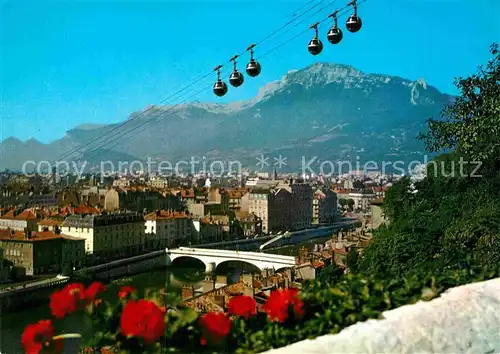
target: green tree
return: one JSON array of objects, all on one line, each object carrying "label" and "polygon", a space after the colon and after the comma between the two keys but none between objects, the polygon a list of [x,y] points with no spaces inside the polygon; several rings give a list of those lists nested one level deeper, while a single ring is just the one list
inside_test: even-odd
[{"label": "green tree", "polygon": [[493,57],[486,66],[480,66],[477,73],[465,78],[460,77],[455,80],[455,84],[460,93],[454,102],[445,107],[442,113],[443,120],[429,119],[428,124],[428,131],[419,135],[419,138],[423,140],[428,150],[434,152],[456,148],[472,160],[484,162],[488,167],[498,167],[500,160],[500,146],[499,142],[500,132],[500,55],[498,44],[493,44],[490,51]]},{"label": "green tree", "polygon": [[[409,178],[404,178],[393,185],[387,192],[383,207],[384,213],[391,222],[375,231],[373,240],[364,251],[358,263],[360,271],[379,276],[393,277],[419,271],[441,272],[443,268],[497,264],[500,260],[500,221],[500,178],[493,168],[500,167],[499,147],[496,142],[500,136],[500,88],[500,62],[497,46],[492,46],[492,53],[495,57],[486,68],[480,68],[480,73],[455,81],[462,95],[443,109],[443,121],[430,120],[428,133],[420,135],[431,152],[452,148],[456,149],[436,157],[427,167],[427,178],[419,182],[412,183]],[[487,166],[483,178],[475,178],[469,174],[476,167],[462,164],[473,159],[483,159]]]},{"label": "green tree", "polygon": [[318,279],[321,283],[328,284],[334,284],[343,276],[344,272],[338,265],[333,262],[332,263],[322,269],[319,273],[317,277],[317,281]]},{"label": "green tree", "polygon": [[354,200],[350,198],[346,201],[346,205],[348,206],[349,211],[353,211],[354,210],[354,206],[355,204]]},{"label": "green tree", "polygon": [[348,252],[346,262],[347,262],[347,266],[351,272],[352,273],[356,273],[358,269],[358,259],[359,255],[357,250],[353,247],[351,247]]},{"label": "green tree", "polygon": [[364,183],[360,181],[357,180],[353,182],[353,188],[356,189],[361,189],[365,188]]}]

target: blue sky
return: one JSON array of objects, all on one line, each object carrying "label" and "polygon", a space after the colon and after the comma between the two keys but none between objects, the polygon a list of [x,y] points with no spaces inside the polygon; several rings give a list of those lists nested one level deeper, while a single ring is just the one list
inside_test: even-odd
[{"label": "blue sky", "polygon": [[[67,130],[81,123],[107,123],[123,121],[132,112],[142,109],[149,104],[158,103],[184,85],[207,73],[217,64],[226,62],[232,55],[242,51],[252,42],[257,42],[291,19],[290,14],[308,1],[249,0],[245,1],[181,1],[47,0],[0,0],[1,108],[1,140],[13,135],[23,140],[33,137],[45,143],[61,138]],[[307,53],[307,44],[312,34],[307,33],[261,60],[263,71],[257,79],[247,80],[241,88],[231,90],[222,100],[212,95],[210,87],[216,74],[169,102],[176,104],[206,86],[206,91],[190,99],[199,101],[225,102],[253,97],[265,83],[278,79],[290,69],[300,69],[317,61],[350,64],[363,71],[395,75],[411,79],[425,78],[428,83],[447,93],[454,93],[453,77],[471,73],[489,58],[488,47],[494,41],[500,42],[500,26],[497,19],[500,9],[500,0],[369,0],[358,9],[364,24],[362,31],[354,35],[346,33],[341,45],[333,47],[324,38],[325,50],[316,58]],[[263,43],[256,50],[256,56],[280,44],[339,7],[343,7],[347,1],[339,0],[313,17],[304,14],[305,22],[295,27],[291,26]],[[330,24],[326,22],[320,30],[323,38]],[[241,69],[246,63],[246,57],[241,60]],[[317,10],[331,1],[325,0]]]}]

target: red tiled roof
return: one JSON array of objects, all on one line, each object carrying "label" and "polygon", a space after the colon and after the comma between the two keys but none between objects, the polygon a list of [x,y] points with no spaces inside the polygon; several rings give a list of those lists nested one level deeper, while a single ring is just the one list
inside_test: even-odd
[{"label": "red tiled roof", "polygon": [[15,218],[14,213],[15,210],[14,209],[10,209],[7,213],[2,216],[2,219],[13,219]]},{"label": "red tiled roof", "polygon": [[[25,232],[18,231],[10,234],[4,232],[1,234],[0,239],[4,241],[13,240],[31,242],[39,241],[43,241],[61,238],[62,236],[53,232],[49,231],[43,232],[32,232],[30,238],[26,239]],[[9,230],[4,230],[7,231]]]},{"label": "red tiled roof", "polygon": [[320,261],[314,261],[312,264],[313,267],[316,268],[321,268],[325,265],[324,262]]},{"label": "red tiled roof", "polygon": [[55,219],[50,218],[46,218],[38,222],[39,225],[46,226],[60,226],[64,223],[62,222],[64,221]]},{"label": "red tiled roof", "polygon": [[248,192],[241,190],[229,190],[228,193],[230,199],[240,199]]},{"label": "red tiled roof", "polygon": [[36,220],[37,218],[37,217],[31,210],[27,209],[20,214],[15,217],[16,220]]},{"label": "red tiled roof", "polygon": [[195,197],[195,193],[193,189],[184,189],[183,191],[182,189],[180,193],[182,198],[193,198]]}]

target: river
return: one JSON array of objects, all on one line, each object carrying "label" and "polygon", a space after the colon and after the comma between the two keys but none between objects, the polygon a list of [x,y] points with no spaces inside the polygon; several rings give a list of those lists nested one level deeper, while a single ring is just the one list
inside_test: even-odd
[{"label": "river", "polygon": [[[20,344],[20,339],[25,326],[38,320],[51,318],[48,304],[28,309],[15,313],[11,313],[0,317],[0,350],[1,354],[23,354],[24,352]],[[140,291],[147,289],[157,290],[164,288],[171,293],[179,293],[181,284],[194,283],[194,281],[186,279],[169,269],[165,269],[141,274],[117,280],[107,285],[108,289],[107,296],[116,296],[121,285],[131,285]],[[84,334],[84,336],[91,334],[91,327],[90,323],[86,323],[86,318],[82,315],[72,315],[60,322],[61,328],[64,332],[68,333],[75,332]],[[186,273],[192,274],[194,270],[189,268]]]},{"label": "river", "polygon": [[[108,296],[116,296],[119,287],[123,285],[131,285],[140,291],[147,289],[158,290],[163,288],[170,293],[180,294],[180,289],[183,284],[195,284],[202,278],[192,275],[201,270],[189,265],[189,267],[159,270],[154,271],[116,280],[108,285]],[[42,306],[31,308],[15,313],[5,314],[5,316],[0,316],[0,354],[23,354],[24,352],[20,343],[20,339],[25,326],[38,320],[51,318],[48,304]],[[85,336],[92,335],[92,328],[90,323],[86,323],[86,317],[82,315],[72,315],[60,322],[60,329],[67,333],[75,332],[81,333]],[[267,250],[265,252],[286,255],[297,255],[298,248],[304,246],[310,250],[313,248],[315,243],[321,243],[327,240],[328,237],[303,242],[298,245],[288,246]],[[218,274],[228,274],[231,280],[234,281],[239,277],[239,268],[236,264],[230,265],[229,268],[218,269]]]}]

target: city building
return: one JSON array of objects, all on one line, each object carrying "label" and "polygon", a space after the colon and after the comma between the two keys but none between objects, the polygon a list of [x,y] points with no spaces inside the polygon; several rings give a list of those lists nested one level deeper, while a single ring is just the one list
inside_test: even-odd
[{"label": "city building", "polygon": [[287,183],[280,182],[277,188],[284,189],[290,193],[291,197],[287,209],[289,210],[290,226],[289,230],[299,230],[311,227],[313,219],[313,191],[310,184],[301,182],[297,183],[292,179]]},{"label": "city building", "polygon": [[0,246],[3,250],[3,258],[13,263],[15,267],[24,268],[26,275],[35,275],[60,272],[66,266],[72,267],[80,266],[85,256],[84,249],[85,241],[86,240],[52,232],[36,232],[28,231],[22,232],[10,230],[0,230]]},{"label": "city building", "polygon": [[54,207],[58,206],[58,197],[56,193],[51,193],[53,194],[33,194],[29,196],[29,199],[27,203],[27,207]]},{"label": "city building", "polygon": [[269,233],[288,230],[291,228],[291,223],[290,212],[294,207],[291,194],[288,190],[281,188],[279,189],[255,189],[250,192],[249,199],[249,212],[257,216],[262,222],[262,233]]},{"label": "city building", "polygon": [[337,194],[328,188],[319,188],[314,191],[313,206],[313,223],[331,223],[335,221],[338,213],[337,208]]},{"label": "city building", "polygon": [[183,245],[187,245],[193,241],[194,226],[192,218],[181,212],[172,212],[163,210],[160,210],[150,213],[145,216],[145,225],[146,241],[149,247],[153,249],[157,249],[173,247],[177,247]]},{"label": "city building", "polygon": [[100,206],[100,207],[104,205],[104,202],[106,193],[106,189],[102,188],[98,188],[97,186],[91,186],[91,187],[80,190],[80,203],[93,206]]},{"label": "city building", "polygon": [[352,199],[354,202],[354,210],[359,211],[369,211],[370,209],[370,204],[376,197],[376,195],[370,190],[364,190],[358,193],[353,192],[349,193],[349,199]]},{"label": "city building", "polygon": [[245,187],[249,188],[262,189],[267,189],[276,187],[279,182],[280,181],[274,180],[270,180],[255,178],[249,178],[245,183]]},{"label": "city building", "polygon": [[311,227],[313,215],[313,191],[311,185],[304,183],[291,183],[291,194],[294,201],[295,207],[291,209],[292,230],[299,230],[309,228]]},{"label": "city building", "polygon": [[64,220],[62,220],[54,218],[46,218],[44,219],[39,221],[38,224],[38,230],[39,232],[46,231],[50,231],[55,232],[60,230],[63,224]]},{"label": "city building", "polygon": [[64,234],[85,239],[85,252],[99,259],[111,259],[139,254],[144,248],[145,240],[145,224],[143,214],[132,212],[119,212],[99,215],[71,215],[66,218],[60,231]]},{"label": "city building", "polygon": [[239,189],[235,190],[232,190],[228,191],[229,199],[229,210],[233,211],[248,212],[249,210],[249,198],[250,194],[248,190],[246,189]]},{"label": "city building", "polygon": [[205,217],[206,218],[193,219],[193,224],[195,232],[194,239],[195,242],[201,244],[205,243],[220,242],[224,240],[224,233],[225,225],[219,221],[213,220],[209,218]]},{"label": "city building", "polygon": [[0,217],[0,229],[11,229],[17,231],[25,231],[23,230],[35,231],[37,228],[37,216],[32,210],[28,209],[21,211],[17,209],[10,209],[8,212]]},{"label": "city building", "polygon": [[243,232],[243,236],[250,237],[261,234],[263,230],[262,227],[262,220],[256,215],[252,213],[245,211],[236,211],[235,214],[236,219],[241,227]]},{"label": "city building", "polygon": [[161,189],[165,189],[168,188],[168,183],[167,179],[160,177],[153,177],[148,183],[149,186],[155,188]]},{"label": "city building", "polygon": [[169,193],[164,193],[157,191],[133,187],[128,189],[117,189],[113,188],[106,191],[103,203],[105,211],[109,211],[128,210],[141,213],[145,212],[151,212],[157,210],[181,210],[181,202],[180,198]]}]

